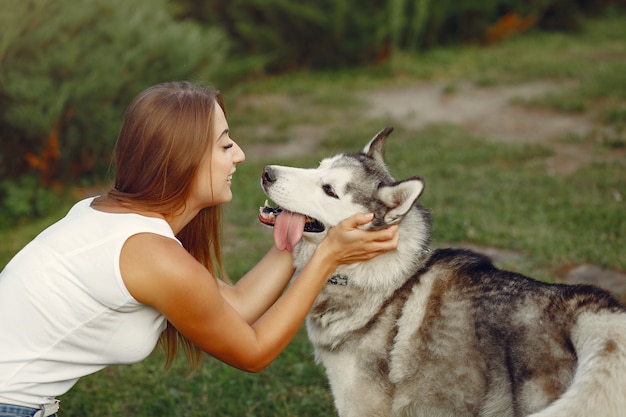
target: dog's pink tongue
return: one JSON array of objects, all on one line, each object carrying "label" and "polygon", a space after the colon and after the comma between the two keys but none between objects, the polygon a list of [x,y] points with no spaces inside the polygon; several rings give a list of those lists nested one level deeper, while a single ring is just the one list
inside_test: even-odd
[{"label": "dog's pink tongue", "polygon": [[286,250],[291,253],[295,245],[302,237],[306,219],[303,215],[283,210],[281,214],[276,218],[274,226],[274,237],[277,248],[281,250]]}]

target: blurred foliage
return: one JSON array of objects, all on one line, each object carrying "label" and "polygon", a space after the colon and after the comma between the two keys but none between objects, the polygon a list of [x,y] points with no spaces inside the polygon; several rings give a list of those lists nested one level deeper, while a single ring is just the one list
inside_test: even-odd
[{"label": "blurred foliage", "polygon": [[[175,22],[167,11],[164,0],[133,2],[122,0],[32,0],[12,1],[2,0],[0,6],[0,174],[5,180],[0,188],[0,210],[8,217],[24,212],[16,209],[15,189],[22,188],[34,196],[41,186],[52,186],[60,182],[72,182],[78,178],[100,176],[108,169],[112,149],[123,113],[134,95],[150,85],[173,79],[218,79],[227,51],[227,40],[218,29],[203,28],[191,22]],[[7,178],[16,182],[9,186]]]},{"label": "blurred foliage", "polygon": [[[594,13],[609,5],[610,1],[596,0],[466,0],[462,1],[448,0],[431,1],[427,0],[408,1],[404,0],[395,0],[395,3],[401,3],[401,8],[404,13],[396,12],[396,14],[407,16],[406,34],[414,36],[404,36],[409,40],[400,46],[425,48],[437,45],[462,42],[491,42],[498,41],[512,34],[524,32],[534,27],[549,29],[569,31],[579,30],[584,15]],[[420,25],[417,29],[415,21]],[[396,31],[404,27],[400,26]]]},{"label": "blurred foliage", "polygon": [[182,78],[213,78],[226,53],[226,39],[218,30],[202,28],[190,22],[175,22],[167,12],[163,1],[128,2],[123,0],[26,0],[0,2],[2,35],[0,45],[0,156],[3,176],[13,176],[35,171],[44,182],[92,173],[108,164],[112,145],[125,108],[136,93],[148,86],[166,80]]},{"label": "blurred foliage", "polygon": [[617,0],[462,0],[315,0],[304,3],[285,0],[232,0],[228,2],[217,0],[170,0],[173,12],[179,19],[191,19],[207,25],[221,27],[235,43],[237,52],[242,56],[252,54],[259,57],[260,71],[272,73],[289,71],[296,68],[331,69],[361,65],[369,65],[386,61],[393,50],[414,51],[446,43],[491,42],[536,27],[564,30],[579,30],[584,15],[592,13],[618,2]]},{"label": "blurred foliage", "polygon": [[45,214],[58,203],[58,193],[42,185],[35,176],[25,175],[16,180],[4,180],[0,181],[0,192],[3,196],[2,203],[2,214],[0,217],[0,228],[4,228],[10,226],[15,219],[37,217]]},{"label": "blurred foliage", "polygon": [[171,0],[176,7],[176,13],[179,18],[189,18],[209,25],[223,28],[239,48],[240,55],[254,54],[262,58],[262,69],[271,72],[281,72],[297,68],[339,68],[373,62],[381,55],[385,54],[385,39],[387,32],[386,0],[317,0],[306,2],[295,2],[288,0],[233,0],[226,2],[218,0]]}]

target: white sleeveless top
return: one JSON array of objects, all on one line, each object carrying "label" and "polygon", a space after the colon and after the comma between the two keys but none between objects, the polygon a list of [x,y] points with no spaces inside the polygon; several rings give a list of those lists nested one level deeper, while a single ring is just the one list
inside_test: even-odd
[{"label": "white sleeveless top", "polygon": [[131,235],[147,232],[177,239],[166,221],[131,213],[119,214],[101,212],[89,207],[93,198],[79,201],[65,217],[45,230],[17,254],[0,274],[0,397],[20,402],[39,404],[50,403],[55,397],[68,391],[80,377],[93,373],[109,365],[139,362],[151,353],[166,325],[166,319],[160,312],[135,300],[124,285],[120,272],[119,261],[122,246]]}]

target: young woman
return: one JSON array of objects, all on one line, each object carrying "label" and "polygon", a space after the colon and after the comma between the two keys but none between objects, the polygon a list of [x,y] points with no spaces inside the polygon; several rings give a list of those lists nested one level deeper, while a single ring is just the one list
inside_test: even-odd
[{"label": "young woman", "polygon": [[319,291],[337,265],[366,260],[397,247],[397,228],[373,232],[357,228],[371,220],[371,214],[355,215],[331,230],[296,280],[285,290],[294,271],[290,254],[273,247],[264,258],[233,286],[218,278],[222,270],[220,246],[220,206],[232,199],[231,185],[237,164],[244,161],[244,153],[231,138],[221,95],[215,90],[185,82],[160,84],[141,93],[130,106],[124,119],[115,149],[116,173],[114,185],[105,195],[80,201],[58,222],[46,229],[15,256],[0,275],[0,416],[53,416],[59,407],[56,398],[70,389],[79,378],[113,364],[138,362],[150,354],[160,338],[170,364],[180,342],[192,366],[197,367],[203,351],[234,367],[251,372],[261,371],[272,362],[294,337]]}]

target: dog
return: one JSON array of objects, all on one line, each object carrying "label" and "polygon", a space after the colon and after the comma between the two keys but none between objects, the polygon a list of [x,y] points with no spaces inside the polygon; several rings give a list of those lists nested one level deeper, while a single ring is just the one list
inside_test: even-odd
[{"label": "dog", "polygon": [[589,285],[549,284],[494,267],[490,259],[473,251],[452,248],[430,249],[431,215],[417,200],[425,186],[420,176],[396,182],[384,161],[386,141],[393,128],[382,129],[359,153],[343,153],[323,160],[317,168],[307,169],[272,165],[264,168],[261,181],[266,196],[281,208],[262,207],[258,218],[265,224],[273,225],[277,246],[292,251],[295,267],[303,268],[329,229],[356,212],[375,213],[372,221],[363,227],[372,230],[399,224],[399,248],[365,262],[339,266],[317,298],[305,323],[317,360],[325,368],[339,417],[387,416],[479,417],[611,417],[626,416],[626,308],[605,291]]}]

